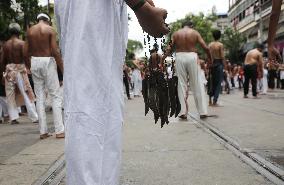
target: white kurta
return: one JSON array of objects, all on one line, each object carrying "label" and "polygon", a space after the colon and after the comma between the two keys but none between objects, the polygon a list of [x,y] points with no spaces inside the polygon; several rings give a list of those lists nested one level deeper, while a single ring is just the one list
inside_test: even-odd
[{"label": "white kurta", "polygon": [[65,69],[64,74],[64,102],[66,133],[66,145],[67,185],[114,185],[118,184],[118,180],[120,167],[121,149],[121,133],[123,117],[123,106],[124,102],[123,93],[123,63],[125,55],[127,39],[127,17],[126,6],[123,0],[87,0],[83,1],[65,0],[55,0],[56,14],[59,24],[61,34],[61,47],[64,54],[63,56]]}]

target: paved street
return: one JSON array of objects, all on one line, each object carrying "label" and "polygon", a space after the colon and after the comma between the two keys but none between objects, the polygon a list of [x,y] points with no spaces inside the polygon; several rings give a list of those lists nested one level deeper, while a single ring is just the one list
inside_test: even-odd
[{"label": "paved street", "polygon": [[154,125],[152,116],[143,117],[143,106],[142,99],[130,101],[127,105],[126,118],[124,133],[124,140],[123,159],[121,184],[149,185],[166,184],[185,185],[198,184],[203,185],[208,184],[229,185],[227,184],[251,185],[270,184],[267,180],[257,173],[250,167],[242,162],[216,140],[197,125],[193,121],[183,122],[173,119],[170,125],[162,129],[158,125]]},{"label": "paved street", "polygon": [[222,96],[221,100],[225,107],[215,108],[210,108],[210,112],[214,114],[220,115],[218,119],[211,119],[207,121],[208,123],[222,131],[232,138],[242,147],[255,152],[284,170],[284,133],[283,135],[284,127],[284,91],[271,91],[266,95],[260,95],[261,99],[242,99],[242,93],[237,90],[233,94]]},{"label": "paved street", "polygon": [[[23,116],[19,119],[20,125],[0,124],[0,147],[1,145],[0,154],[0,163],[2,163],[6,160],[28,147],[35,144],[39,139],[39,133],[38,124],[32,123],[31,122],[27,117],[28,116]],[[47,121],[49,124],[49,129],[50,131],[54,130],[52,123],[52,114],[48,112],[47,117]]]},{"label": "paved street", "polygon": [[[163,128],[153,122],[152,115],[144,116],[144,105],[142,97],[127,102],[126,106],[123,139],[123,154],[122,169],[120,185],[173,185],[209,185],[213,184],[224,185],[268,185],[272,183],[235,155],[201,125],[192,119],[187,122],[182,122],[177,119],[171,119],[171,123]],[[236,90],[230,95],[221,95],[221,101],[224,107],[210,108],[210,113],[220,117],[207,119],[206,123],[227,135],[239,144],[241,148],[254,152],[283,169],[284,143],[283,133],[284,99],[284,91],[272,92],[258,100],[242,98],[242,93]],[[44,141],[39,141],[38,136],[37,125],[30,123],[24,117],[23,124],[15,126],[9,125],[0,125],[1,131],[1,149],[0,181],[1,185],[31,184],[44,176],[46,171],[51,169],[55,162],[63,155],[64,141],[51,138]],[[190,96],[190,110],[192,114],[197,114]],[[65,185],[65,179],[63,179],[61,185]]]},{"label": "paved street", "polygon": [[[143,117],[144,112],[142,98],[126,102],[126,117],[124,127],[124,141],[121,185],[155,185],[159,184],[196,185],[218,184],[219,185],[248,185],[273,184],[259,174],[252,168],[244,163],[209,134],[204,131],[197,123],[192,120],[185,122],[181,122],[176,119],[171,119],[170,125],[166,126],[162,129],[153,123],[152,116]],[[251,99],[245,100],[242,97],[242,92],[236,90],[230,95],[224,95],[220,98],[225,107],[214,108],[210,108],[210,113],[217,114],[219,118],[212,118],[205,121],[222,131],[223,131],[237,141],[243,147],[253,150],[281,167],[281,156],[283,156],[283,146],[284,137],[281,133],[283,130],[283,119],[281,116],[284,112],[283,91],[272,92],[258,100]],[[191,106],[191,113],[196,114],[193,101],[191,96],[189,101]],[[65,185],[65,180],[63,180],[61,185]],[[280,159],[274,161],[271,159]]]}]

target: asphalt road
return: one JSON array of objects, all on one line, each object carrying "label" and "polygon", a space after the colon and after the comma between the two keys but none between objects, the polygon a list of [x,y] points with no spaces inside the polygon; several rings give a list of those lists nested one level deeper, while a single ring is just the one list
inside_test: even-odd
[{"label": "asphalt road", "polygon": [[[23,116],[19,119],[20,125],[0,124],[0,163],[2,163],[6,160],[10,158],[26,148],[35,144],[39,141],[39,131],[38,124],[35,124],[30,121],[27,117],[28,116]],[[48,112],[47,117],[47,121],[49,125],[49,129],[52,133],[53,128],[52,121],[52,114]]]},{"label": "asphalt road", "polygon": [[[272,183],[257,172],[251,167],[242,161],[226,148],[211,135],[204,131],[199,124],[192,120],[186,122],[182,122],[177,119],[172,118],[170,124],[161,129],[159,125],[155,125],[151,114],[146,117],[144,115],[144,104],[142,98],[138,98],[127,102],[126,106],[123,139],[123,156],[120,183],[120,185],[213,185],[268,185]],[[243,103],[240,92],[236,91],[231,95],[221,97],[224,107],[216,108],[210,108],[210,112],[219,116],[217,119],[208,119],[207,122],[215,126],[219,129],[232,136],[243,145],[248,146],[252,149],[264,147],[279,148],[283,146],[280,134],[283,130],[280,126],[281,117],[278,118],[275,114],[280,115],[283,105],[278,99],[270,99],[270,95],[260,100],[254,100],[250,99]],[[189,101],[191,113],[196,113],[193,102],[191,97]],[[272,106],[274,113],[264,113],[262,112]],[[66,184],[66,179],[62,179],[61,185]],[[270,142],[272,137],[276,140]],[[268,134],[266,131],[273,132]],[[270,120],[269,124],[266,120]]]}]

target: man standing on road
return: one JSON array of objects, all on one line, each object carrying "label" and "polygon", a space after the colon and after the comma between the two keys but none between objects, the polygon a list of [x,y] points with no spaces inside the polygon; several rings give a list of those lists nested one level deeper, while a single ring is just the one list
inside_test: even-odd
[{"label": "man standing on road", "polygon": [[50,17],[46,14],[39,14],[37,18],[38,23],[30,28],[27,33],[27,39],[25,47],[25,53],[27,64],[30,68],[32,76],[34,83],[34,87],[37,100],[37,104],[36,105],[39,117],[40,139],[44,139],[49,137],[46,119],[45,105],[45,101],[46,97],[45,90],[47,89],[49,94],[52,99],[52,105],[54,124],[55,126],[56,138],[65,138],[63,121],[62,114],[62,104],[63,98],[60,94],[60,87],[58,78],[57,67],[58,66],[62,73],[63,71],[63,64],[56,41],[56,33],[50,25]]},{"label": "man standing on road", "polygon": [[126,93],[128,100],[131,100],[129,86],[130,88],[129,83],[129,77],[128,72],[129,74],[129,69],[127,65],[125,64],[124,63],[123,70],[123,80],[125,87]]},{"label": "man standing on road", "polygon": [[181,104],[181,113],[180,118],[186,120],[188,113],[187,104],[188,104],[187,100],[188,82],[190,88],[193,93],[196,105],[201,119],[208,117],[208,110],[205,92],[205,88],[202,82],[201,77],[201,70],[198,64],[198,58],[196,46],[198,44],[200,44],[207,54],[210,64],[212,60],[210,50],[201,36],[197,31],[193,29],[193,22],[189,21],[183,24],[183,28],[174,33],[172,37],[172,40],[165,54],[164,59],[175,49],[176,55],[176,73],[178,77],[178,94]]},{"label": "man standing on road", "polygon": [[134,97],[140,97],[141,92],[142,88],[142,80],[141,69],[140,60],[136,59],[135,58],[135,54],[134,56],[133,61],[134,67],[134,71],[133,69],[132,75],[134,83],[134,90],[133,88],[134,93]]},{"label": "man standing on road", "polygon": [[[210,84],[211,86],[209,94],[209,105],[212,106],[219,106],[218,101],[219,95],[221,91],[221,85],[224,78],[224,72],[225,63],[224,48],[223,44],[218,40],[221,38],[221,31],[219,30],[214,30],[213,33],[212,32],[215,41],[210,43],[209,45],[210,51],[213,61],[213,63],[211,67],[210,68],[210,73],[212,80]],[[213,98],[213,104],[212,101],[212,96]]]},{"label": "man standing on road", "polygon": [[64,103],[66,131],[66,150],[67,180],[67,185],[117,185],[119,177],[121,150],[121,140],[123,116],[123,106],[124,102],[123,93],[123,63],[126,51],[128,19],[125,2],[133,9],[143,30],[156,37],[160,37],[169,31],[164,22],[166,17],[166,11],[162,9],[154,7],[153,1],[133,0],[85,0],[84,2],[71,0],[55,0],[55,5],[57,20],[60,32],[62,50],[65,63],[64,84]]},{"label": "man standing on road", "polygon": [[[18,107],[24,104],[26,106],[29,118],[34,122],[38,121],[38,115],[36,111],[35,104],[34,105],[35,99],[34,94],[29,81],[27,73],[26,66],[24,62],[23,47],[24,49],[24,41],[19,39],[20,31],[20,25],[16,23],[9,24],[9,31],[12,36],[3,46],[3,53],[1,61],[1,65],[3,65],[0,69],[5,70],[4,74],[5,82],[5,87],[7,99],[8,109],[9,116],[12,124],[18,124],[19,112]],[[21,102],[23,98],[24,102]]]},{"label": "man standing on road", "polygon": [[257,81],[258,77],[260,80],[263,76],[263,57],[262,52],[264,48],[265,47],[261,44],[257,44],[256,47],[256,49],[254,49],[248,52],[246,56],[244,70],[245,79],[244,86],[244,98],[248,98],[249,87],[249,83],[251,79],[253,97],[256,98],[257,98]]}]

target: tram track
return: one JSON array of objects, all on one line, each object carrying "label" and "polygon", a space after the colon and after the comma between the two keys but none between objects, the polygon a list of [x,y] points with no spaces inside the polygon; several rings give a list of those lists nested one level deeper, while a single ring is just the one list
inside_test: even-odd
[{"label": "tram track", "polygon": [[64,178],[66,174],[65,161],[64,154],[62,154],[55,163],[53,163],[50,167],[39,179],[35,181],[32,185],[59,185]]},{"label": "tram track", "polygon": [[199,119],[197,115],[190,114],[190,116],[198,126],[215,138],[218,141],[235,155],[243,161],[272,182],[277,185],[284,185],[284,170],[276,166],[259,155],[253,151],[241,147],[238,142],[237,142],[229,136],[222,132],[218,129],[213,126],[209,123],[205,121]]}]

